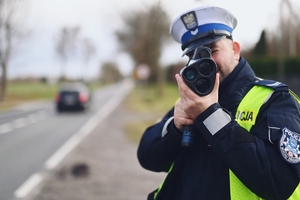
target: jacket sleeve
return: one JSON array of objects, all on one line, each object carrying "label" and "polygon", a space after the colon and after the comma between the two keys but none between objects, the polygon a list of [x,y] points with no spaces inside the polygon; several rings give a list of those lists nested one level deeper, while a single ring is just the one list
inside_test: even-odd
[{"label": "jacket sleeve", "polygon": [[270,100],[262,108],[255,124],[252,128],[250,132],[243,128],[218,104],[214,104],[203,113],[196,118],[194,124],[202,134],[215,152],[244,184],[253,192],[262,198],[267,199],[287,199],[293,193],[299,182],[299,163],[289,163],[283,156],[280,150],[280,141],[282,137],[284,128],[287,128],[293,132],[300,133],[300,128],[299,105],[291,95],[287,92],[275,92]]},{"label": "jacket sleeve", "polygon": [[176,129],[173,120],[174,108],[172,108],[163,118],[160,122],[146,129],[140,141],[137,153],[138,159],[142,167],[149,170],[159,172],[163,171],[167,172],[171,166],[181,149],[181,135],[180,131]]}]

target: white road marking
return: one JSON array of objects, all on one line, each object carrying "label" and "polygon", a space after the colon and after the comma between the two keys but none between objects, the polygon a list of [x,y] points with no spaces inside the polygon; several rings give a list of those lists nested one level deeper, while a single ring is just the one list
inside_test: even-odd
[{"label": "white road marking", "polygon": [[38,122],[37,121],[36,114],[31,114],[26,118],[28,119],[28,123],[31,124]]},{"label": "white road marking", "polygon": [[10,132],[13,128],[12,129],[12,124],[10,123],[6,123],[1,125],[0,126],[0,134],[4,134]]},{"label": "white road marking", "polygon": [[23,198],[27,197],[30,192],[38,185],[42,182],[43,178],[43,175],[39,173],[36,173],[29,177],[26,182],[23,183],[14,193],[16,198]]},{"label": "white road marking", "polygon": [[47,114],[43,109],[41,112],[40,110],[37,114],[37,119],[40,121],[45,120],[47,118]]},{"label": "white road marking", "polygon": [[[83,127],[75,134],[59,149],[45,162],[45,168],[49,170],[54,169],[72,150],[79,144],[81,140],[94,130],[99,124],[102,120],[106,118],[125,98],[130,91],[133,86],[133,82],[125,82],[121,87],[125,87],[118,90],[121,91],[116,93],[110,98],[87,123],[83,125]],[[128,90],[124,89],[128,87]]]},{"label": "white road marking", "polygon": [[17,119],[13,121],[14,127],[16,129],[23,127],[25,127],[27,125],[26,122],[25,118],[21,118]]},{"label": "white road marking", "polygon": [[31,114],[25,117],[20,118],[8,123],[2,124],[0,126],[0,134],[5,134],[10,132],[16,129],[20,128],[25,127],[30,124],[33,124],[39,121],[41,121],[47,119],[47,115],[46,111],[42,110],[36,113]]},{"label": "white road marking", "polygon": [[[45,168],[48,170],[54,169],[81,141],[85,137],[89,134],[98,126],[100,122],[108,116],[126,97],[133,87],[133,83],[130,81],[125,81],[122,85],[123,88],[120,88],[120,92],[117,93],[108,100],[106,104],[102,106],[94,116],[74,135],[60,148],[44,163]],[[20,198],[24,198],[28,196],[32,192],[35,187],[43,181],[43,177],[39,174],[35,174],[31,177],[15,192],[15,197]],[[128,88],[128,90],[125,89]]]}]

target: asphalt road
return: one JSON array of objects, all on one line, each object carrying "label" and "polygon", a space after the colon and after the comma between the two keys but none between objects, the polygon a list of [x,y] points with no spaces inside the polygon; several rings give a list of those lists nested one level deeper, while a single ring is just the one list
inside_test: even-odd
[{"label": "asphalt road", "polygon": [[125,109],[122,103],[117,108],[95,128],[62,162],[59,166],[50,172],[46,180],[39,188],[37,188],[32,196],[25,200],[140,200],[147,199],[148,194],[159,186],[166,174],[164,173],[156,173],[145,170],[139,164],[136,156],[137,144],[128,139],[123,129],[124,124],[149,117],[148,115],[138,115]]},{"label": "asphalt road", "polygon": [[70,115],[66,114],[62,115],[58,115],[46,106],[40,109],[25,111],[11,115],[1,115],[0,136],[0,158],[1,162],[0,169],[0,199],[11,199],[14,197],[14,193],[23,182],[34,173],[43,169],[43,164],[53,153],[57,149],[73,134],[75,130],[79,128],[87,119],[86,115],[77,113]]},{"label": "asphalt road", "polygon": [[[136,144],[127,146],[127,143],[121,140],[124,135],[121,130],[122,126],[118,128],[118,119],[128,119],[128,116],[118,112],[120,109],[116,109],[126,96],[132,87],[130,82],[126,81],[121,83],[104,88],[94,95],[94,100],[92,109],[88,112],[79,112],[58,114],[55,111],[53,102],[42,102],[23,105],[7,111],[0,113],[0,200],[23,199],[53,199],[49,197],[49,193],[42,191],[49,186],[48,182],[57,178],[60,180],[67,175],[69,166],[74,171],[72,177],[81,177],[80,172],[88,172],[88,177],[92,177],[97,182],[103,179],[106,175],[113,174],[122,166],[132,170],[130,159],[137,164],[137,168],[145,172],[138,164],[136,160]],[[74,157],[82,156],[90,162],[70,164],[70,160]],[[50,196],[61,193],[68,194],[68,190],[62,190],[63,187],[59,187],[56,191],[51,189]],[[80,198],[78,194],[73,197],[59,197],[54,199],[93,199],[87,196]],[[76,151],[85,144],[89,152],[82,155]],[[85,143],[91,137],[101,133],[101,137],[96,140],[92,139],[91,143]],[[105,170],[99,172],[101,168],[93,163],[102,163]],[[93,169],[97,170],[99,175],[92,176]],[[91,152],[100,154],[101,157],[95,158]],[[126,154],[115,160],[114,154],[121,155]],[[106,159],[112,158],[113,163],[120,163],[117,165],[113,164]],[[100,198],[97,194],[95,199],[110,199],[108,198]],[[116,176],[114,182],[118,181],[120,176]],[[40,196],[41,194],[48,195],[46,198]],[[113,170],[107,174],[106,169]],[[107,193],[108,197],[115,192]],[[104,185],[108,183],[106,178]],[[77,194],[72,190],[71,194]],[[92,149],[93,141],[95,146]],[[79,188],[86,188],[84,185]],[[60,181],[56,186],[63,182]],[[81,191],[77,189],[74,191]]]}]

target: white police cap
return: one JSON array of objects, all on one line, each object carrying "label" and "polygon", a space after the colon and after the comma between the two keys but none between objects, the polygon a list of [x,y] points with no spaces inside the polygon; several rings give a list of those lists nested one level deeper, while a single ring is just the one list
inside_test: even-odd
[{"label": "white police cap", "polygon": [[235,28],[237,24],[237,20],[233,14],[226,10],[222,8],[218,7],[213,7],[204,6],[192,9],[185,12],[176,18],[173,22],[170,27],[170,33],[174,40],[182,44],[183,55],[184,55],[194,50],[196,47],[213,43],[223,38],[227,37],[232,38],[232,32]]}]

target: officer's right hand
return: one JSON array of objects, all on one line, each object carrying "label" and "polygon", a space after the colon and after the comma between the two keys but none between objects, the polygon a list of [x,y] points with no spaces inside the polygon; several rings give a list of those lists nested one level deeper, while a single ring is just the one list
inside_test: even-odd
[{"label": "officer's right hand", "polygon": [[190,118],[183,109],[181,98],[179,98],[175,105],[174,112],[174,123],[177,129],[181,131],[183,130],[183,125],[188,125],[193,124],[193,119]]},{"label": "officer's right hand", "polygon": [[217,72],[213,91],[207,95],[203,96],[200,96],[193,92],[186,84],[182,78],[179,74],[176,74],[175,77],[177,81],[182,104],[182,109],[187,113],[190,118],[194,120],[208,108],[213,104],[218,102],[218,98],[219,78],[220,74],[218,73]]}]

